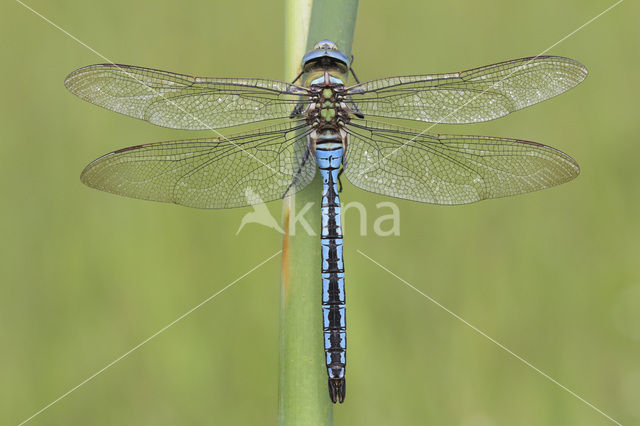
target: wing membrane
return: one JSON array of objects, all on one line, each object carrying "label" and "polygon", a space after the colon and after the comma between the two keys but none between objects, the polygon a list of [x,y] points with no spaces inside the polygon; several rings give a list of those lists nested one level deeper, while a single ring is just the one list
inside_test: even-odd
[{"label": "wing membrane", "polygon": [[306,97],[306,89],[283,82],[261,79],[249,79],[196,77],[164,71],[134,66],[109,64],[100,64],[81,68],[71,73],[65,80],[66,87],[73,93],[84,100],[122,114],[144,120],[163,127],[197,130],[219,128],[263,120],[288,117],[296,105]]},{"label": "wing membrane", "polygon": [[264,128],[257,131],[241,133],[224,138],[193,139],[154,143],[125,148],[108,154],[90,163],[81,174],[81,181],[90,187],[128,197],[172,203],[199,208],[229,208],[261,203],[281,198],[306,186],[313,178],[316,168],[314,158],[306,158],[308,129],[303,121],[293,121],[286,124]]},{"label": "wing membrane", "polygon": [[470,203],[485,199],[503,197],[539,190],[566,182],[579,175],[579,166],[570,156],[546,145],[516,139],[481,136],[423,134],[416,130],[366,121],[357,120],[348,125],[349,143],[346,155],[345,176],[356,186],[365,190],[389,196],[423,202],[449,205]]},{"label": "wing membrane", "polygon": [[392,77],[369,81],[349,88],[346,93],[350,95],[363,114],[373,116],[408,119],[449,124],[471,123],[491,120],[553,97],[564,92],[580,83],[587,75],[587,69],[578,62],[568,58],[549,56],[540,56],[507,61],[457,73]]}]

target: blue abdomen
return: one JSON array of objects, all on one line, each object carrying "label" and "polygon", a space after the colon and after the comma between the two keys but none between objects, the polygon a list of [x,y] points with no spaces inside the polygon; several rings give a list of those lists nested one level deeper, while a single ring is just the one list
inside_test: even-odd
[{"label": "blue abdomen", "polygon": [[343,402],[345,391],[346,337],[344,271],[341,220],[341,211],[338,193],[338,178],[341,168],[344,149],[339,133],[331,132],[316,143],[316,159],[323,181],[322,204],[322,229],[321,233],[322,255],[322,299],[324,343],[327,370],[329,377],[329,391],[333,402]]}]

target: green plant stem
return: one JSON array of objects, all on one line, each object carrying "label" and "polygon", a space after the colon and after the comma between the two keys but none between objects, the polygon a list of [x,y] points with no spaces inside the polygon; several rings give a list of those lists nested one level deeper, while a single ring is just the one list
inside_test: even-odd
[{"label": "green plant stem", "polygon": [[[332,425],[333,406],[328,395],[322,328],[321,293],[320,209],[321,183],[319,173],[312,183],[304,190],[285,200],[283,204],[283,228],[285,232],[283,239],[280,327],[279,394],[278,425],[283,426],[298,425],[311,426]],[[358,4],[358,0],[286,0],[285,45],[285,78],[291,82],[299,72],[301,57],[320,40],[327,39],[334,41],[343,52],[350,56]],[[303,212],[310,202],[312,206],[304,213],[304,218],[311,226],[316,235],[309,235],[300,223],[295,223],[295,215]]]}]

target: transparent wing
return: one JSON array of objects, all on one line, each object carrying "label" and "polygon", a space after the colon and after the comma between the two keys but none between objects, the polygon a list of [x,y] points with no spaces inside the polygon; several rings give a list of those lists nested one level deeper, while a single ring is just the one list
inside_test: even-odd
[{"label": "transparent wing", "polygon": [[347,89],[346,93],[352,96],[353,100],[364,115],[407,119],[450,124],[479,122],[495,119],[562,93],[582,82],[587,75],[587,69],[580,63],[568,58],[549,56],[534,57],[512,60],[456,73],[391,77],[365,82]]},{"label": "transparent wing", "polygon": [[307,127],[304,122],[297,121],[281,125],[268,127],[252,132],[241,133],[222,138],[193,139],[154,143],[124,148],[101,157],[89,164],[81,174],[82,182],[93,188],[128,197],[172,203],[199,208],[229,208],[261,203],[281,198],[304,187],[312,180],[316,168],[314,159],[307,152]]},{"label": "transparent wing", "polygon": [[423,202],[449,205],[470,203],[485,199],[503,197],[539,190],[569,181],[579,174],[578,164],[568,155],[548,146],[533,142],[507,138],[459,135],[437,135],[423,134],[416,130],[367,121],[354,120],[346,127],[349,137],[345,163],[345,174],[349,181],[361,189],[389,196]]},{"label": "transparent wing", "polygon": [[196,77],[164,71],[127,65],[101,64],[81,68],[71,73],[65,80],[66,87],[74,94],[84,100],[122,114],[144,120],[157,125],[171,128],[197,130],[218,128],[270,119],[289,117],[295,106],[306,98],[307,89],[283,82],[260,79],[216,79],[204,77]]}]

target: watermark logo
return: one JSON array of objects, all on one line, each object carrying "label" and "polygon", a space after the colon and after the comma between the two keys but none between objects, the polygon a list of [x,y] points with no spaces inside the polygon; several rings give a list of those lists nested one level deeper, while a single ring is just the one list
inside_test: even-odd
[{"label": "watermark logo", "polygon": [[278,222],[271,213],[263,202],[260,196],[249,188],[245,192],[246,200],[252,203],[253,211],[244,215],[242,219],[239,227],[236,233],[237,236],[240,232],[247,224],[252,223],[262,225],[273,229],[282,234],[284,233]]},{"label": "watermark logo", "polygon": [[[367,236],[369,232],[369,220],[373,219],[372,230],[374,235],[386,237],[400,235],[400,209],[395,203],[388,201],[377,203],[374,213],[369,215],[365,204],[355,201],[341,205],[341,212],[343,232],[347,232],[345,224],[345,217],[351,219],[356,212],[359,220],[359,236]],[[259,195],[248,188],[245,192],[246,200],[251,203],[252,211],[247,213],[242,217],[240,225],[235,235],[238,235],[248,224],[255,224],[268,227],[282,234],[284,232],[279,222],[263,202]],[[316,236],[318,231],[312,227],[305,215],[313,208],[320,208],[319,203],[308,202],[300,210],[291,212],[289,229],[291,235],[295,235],[296,230],[304,232],[311,236]]]}]

